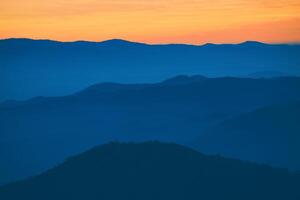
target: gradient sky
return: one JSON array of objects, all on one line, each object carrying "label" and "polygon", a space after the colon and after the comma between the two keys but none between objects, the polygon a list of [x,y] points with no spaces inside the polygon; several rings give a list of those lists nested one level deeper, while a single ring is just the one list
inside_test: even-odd
[{"label": "gradient sky", "polygon": [[128,40],[150,43],[191,43],[195,44],[208,43],[238,43],[247,40],[254,40],[271,43],[281,43],[285,42],[292,43],[300,41],[300,0],[294,0],[148,0],[34,0],[0,0],[0,38],[22,37],[38,39],[51,39],[63,41],[84,40],[98,41],[115,38],[120,38]]}]

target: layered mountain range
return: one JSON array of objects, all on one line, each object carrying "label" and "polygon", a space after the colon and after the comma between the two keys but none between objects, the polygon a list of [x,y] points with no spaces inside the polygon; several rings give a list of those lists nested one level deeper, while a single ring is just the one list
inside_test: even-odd
[{"label": "layered mountain range", "polygon": [[101,42],[87,42],[83,41],[71,42],[61,42],[46,40],[15,39],[0,40],[0,101],[11,99],[17,99],[22,100],[40,95],[45,96],[59,96],[73,93],[91,85],[101,82],[144,83],[155,83],[179,74],[202,74],[209,77],[232,76],[243,76],[249,74],[256,77],[262,77],[279,76],[287,74],[292,75],[300,75],[300,45],[268,44],[250,41],[239,44],[227,44],[185,45],[181,44],[161,45],[151,45],[120,40],[112,40]]},{"label": "layered mountain range", "polygon": [[187,145],[207,154],[217,154],[229,157],[252,161],[293,170],[299,170],[299,134],[298,117],[300,113],[300,78],[294,77],[286,77],[266,79],[238,78],[229,77],[217,78],[207,78],[203,76],[178,76],[155,84],[134,84],[102,83],[94,85],[71,95],[56,97],[37,97],[24,101],[6,101],[0,105],[0,180],[2,184],[37,174],[60,163],[67,157],[81,152],[97,145],[111,141],[136,141],[157,140]]}]

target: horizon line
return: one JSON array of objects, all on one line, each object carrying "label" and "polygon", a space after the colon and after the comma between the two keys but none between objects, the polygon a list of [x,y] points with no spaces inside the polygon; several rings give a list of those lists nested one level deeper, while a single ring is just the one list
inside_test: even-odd
[{"label": "horizon line", "polygon": [[294,42],[268,43],[260,41],[252,40],[246,40],[236,43],[211,43],[211,42],[195,44],[193,43],[175,43],[177,42],[171,43],[150,43],[135,41],[125,39],[121,38],[109,38],[105,40],[96,41],[88,40],[77,40],[65,41],[53,39],[41,38],[13,37],[9,37],[7,38],[0,38],[0,41],[7,40],[22,40],[43,41],[49,41],[61,43],[74,43],[78,42],[95,43],[103,43],[111,41],[121,41],[131,43],[147,45],[183,45],[196,46],[215,45],[238,45],[248,43],[257,43],[269,45],[300,45],[300,41]]}]

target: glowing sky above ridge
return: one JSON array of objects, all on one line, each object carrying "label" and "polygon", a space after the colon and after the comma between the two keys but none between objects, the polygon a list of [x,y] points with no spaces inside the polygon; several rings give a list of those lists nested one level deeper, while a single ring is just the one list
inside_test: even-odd
[{"label": "glowing sky above ridge", "polygon": [[116,38],[149,43],[191,43],[195,44],[208,43],[238,43],[247,40],[253,40],[271,43],[292,43],[300,41],[300,0],[148,0],[33,0],[0,0],[0,38],[22,37],[38,39],[50,39],[64,41],[84,40],[99,41]]}]

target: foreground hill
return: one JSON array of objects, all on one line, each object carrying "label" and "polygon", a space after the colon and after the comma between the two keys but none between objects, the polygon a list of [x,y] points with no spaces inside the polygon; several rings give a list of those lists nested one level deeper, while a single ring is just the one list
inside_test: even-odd
[{"label": "foreground hill", "polygon": [[154,142],[147,142],[138,144],[125,144],[113,143],[97,147],[80,155],[69,158],[62,164],[40,175],[21,182],[8,185],[0,188],[0,200],[18,200],[22,199],[39,200],[50,200],[81,199],[92,200],[96,199],[111,200],[117,200],[122,199],[127,200],[163,200],[168,199],[177,200],[194,200],[198,199],[211,200],[229,199],[234,200],[264,200],[268,199],[277,200],[295,200],[300,198],[300,191],[296,189],[300,182],[300,175],[292,174],[285,170],[277,169],[224,158],[204,155],[179,145]]},{"label": "foreground hill", "polygon": [[172,76],[180,74],[203,74],[207,76],[235,76],[264,71],[280,71],[290,74],[300,74],[300,45],[273,45],[254,42],[248,42],[236,44],[215,45],[211,44],[199,46],[195,45],[150,45],[119,40],[113,40],[101,42],[61,42],[46,40],[14,39],[0,40],[0,102],[9,99],[25,99],[40,95],[45,96],[54,96],[70,94],[95,83],[108,81],[112,82],[133,83],[157,82]]},{"label": "foreground hill", "polygon": [[290,169],[300,169],[300,161],[299,157],[300,149],[300,128],[299,124],[300,108],[300,103],[292,103],[284,105],[264,107],[252,112],[227,120],[207,131],[193,142],[193,146],[203,152],[222,155],[265,163],[271,163],[278,166],[289,166]]},{"label": "foreground hill", "polygon": [[[275,104],[288,104],[289,102],[300,101],[300,78],[251,79],[233,78],[206,78],[202,76],[179,76],[156,84],[123,84],[107,83],[94,85],[73,95],[61,97],[38,97],[22,102],[11,101],[0,105],[0,184],[38,173],[60,162],[68,156],[81,152],[100,143],[104,143],[112,140],[129,141],[162,140],[185,144],[205,133],[207,129],[220,123],[225,120],[259,108]],[[266,160],[269,165],[274,163]],[[286,165],[279,165],[283,167],[290,167]],[[268,142],[273,143],[273,138]]]}]

